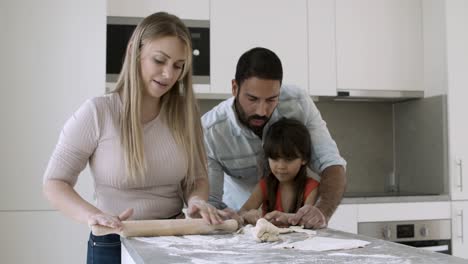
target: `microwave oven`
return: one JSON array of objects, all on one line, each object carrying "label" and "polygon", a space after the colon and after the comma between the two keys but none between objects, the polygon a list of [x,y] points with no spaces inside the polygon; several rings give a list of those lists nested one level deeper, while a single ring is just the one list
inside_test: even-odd
[{"label": "microwave oven", "polygon": [[[106,57],[106,83],[115,83],[121,70],[127,45],[130,38],[134,30],[138,24],[144,18],[136,17],[124,17],[108,16],[107,19]],[[209,21],[205,20],[182,20],[189,30],[191,36],[193,57],[192,63],[193,81],[194,84],[209,84],[210,80],[210,42]]]}]

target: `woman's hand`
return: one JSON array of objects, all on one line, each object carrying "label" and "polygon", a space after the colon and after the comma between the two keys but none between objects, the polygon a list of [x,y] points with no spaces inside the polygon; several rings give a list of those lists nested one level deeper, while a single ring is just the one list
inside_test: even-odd
[{"label": "woman's hand", "polygon": [[133,210],[132,208],[128,208],[118,216],[113,216],[105,213],[101,213],[90,215],[88,218],[88,226],[99,225],[108,227],[121,230],[122,226],[121,220],[122,221],[126,220],[133,214]]},{"label": "woman's hand", "polygon": [[228,207],[226,207],[226,208],[222,210],[218,210],[219,214],[222,216],[223,220],[233,219],[237,221],[239,226],[239,227],[244,225],[244,221],[243,217],[238,214],[237,212],[232,209]]},{"label": "woman's hand", "polygon": [[245,222],[249,224],[255,225],[258,220],[258,219],[262,218],[262,213],[257,209],[251,209],[251,210],[241,213],[241,216],[244,221]]},{"label": "woman's hand", "polygon": [[281,212],[276,210],[265,214],[264,218],[276,226],[281,226],[279,227],[285,226],[289,226],[289,219],[294,216],[294,214]]},{"label": "woman's hand", "polygon": [[188,202],[188,206],[187,211],[188,216],[193,218],[197,217],[201,217],[202,218],[207,222],[211,224],[219,224],[223,223],[222,217],[221,216],[217,209],[205,201],[197,197],[191,197]]}]

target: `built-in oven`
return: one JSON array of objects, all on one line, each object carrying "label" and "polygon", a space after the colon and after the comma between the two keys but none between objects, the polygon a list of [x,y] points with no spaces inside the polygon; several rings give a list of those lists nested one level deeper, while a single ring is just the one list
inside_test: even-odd
[{"label": "built-in oven", "polygon": [[[107,23],[106,56],[106,83],[110,84],[115,83],[121,70],[125,52],[128,42],[133,32],[137,25],[144,18],[138,17],[127,17],[107,16]],[[210,32],[208,20],[183,20],[184,24],[188,27],[191,36],[193,60],[192,62],[193,80],[193,84],[210,84]]]},{"label": "built-in oven", "polygon": [[358,234],[366,235],[367,236],[390,241],[441,253],[452,254],[451,237],[451,223],[450,219],[443,219],[441,220],[428,220],[406,221],[378,222],[364,222],[358,224]]}]

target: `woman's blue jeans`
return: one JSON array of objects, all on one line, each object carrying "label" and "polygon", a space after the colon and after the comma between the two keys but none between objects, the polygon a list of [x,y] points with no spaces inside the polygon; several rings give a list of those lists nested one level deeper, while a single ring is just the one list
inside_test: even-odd
[{"label": "woman's blue jeans", "polygon": [[87,264],[110,264],[121,263],[121,245],[120,236],[116,234],[112,234],[103,236],[95,236],[91,233],[88,243],[87,260]]}]

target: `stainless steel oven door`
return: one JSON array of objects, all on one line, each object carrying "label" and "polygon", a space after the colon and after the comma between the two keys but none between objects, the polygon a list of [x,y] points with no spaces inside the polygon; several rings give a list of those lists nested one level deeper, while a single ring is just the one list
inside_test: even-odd
[{"label": "stainless steel oven door", "polygon": [[434,252],[437,252],[452,255],[451,240],[424,240],[422,241],[418,241],[400,242],[396,242],[403,244],[414,247],[418,247],[418,248]]},{"label": "stainless steel oven door", "polygon": [[451,223],[450,219],[441,219],[437,220],[426,220],[404,221],[380,222],[363,222],[358,224],[358,234],[390,241],[441,253],[451,254]]}]

